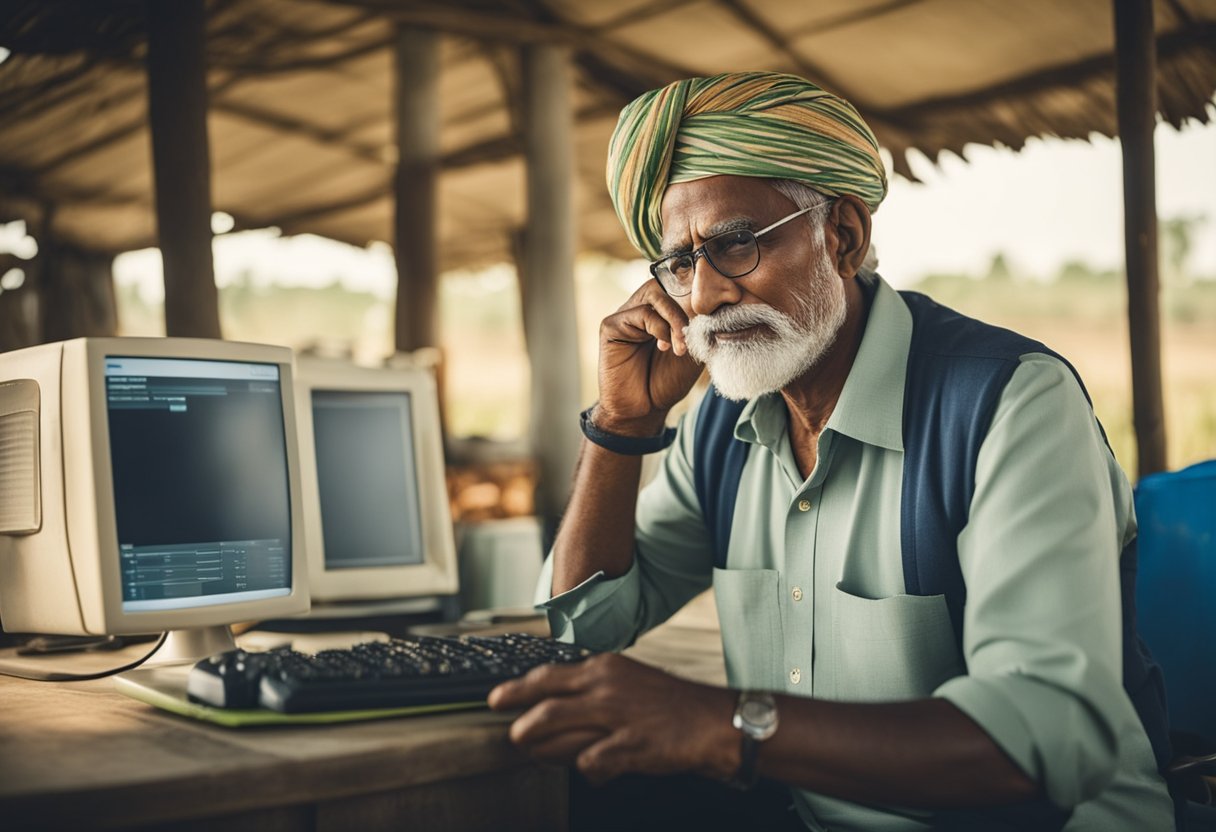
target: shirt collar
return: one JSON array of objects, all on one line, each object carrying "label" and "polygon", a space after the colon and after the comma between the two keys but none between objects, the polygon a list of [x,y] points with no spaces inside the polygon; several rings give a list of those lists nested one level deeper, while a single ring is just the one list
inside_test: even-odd
[{"label": "shirt collar", "polygon": [[[871,302],[865,329],[859,349],[838,401],[827,423],[826,428],[866,443],[897,451],[903,451],[902,428],[905,376],[912,331],[911,313],[898,293],[876,274],[859,274],[857,278]],[[735,429],[735,436],[742,441],[773,448],[785,434],[787,421],[784,405],[778,393],[771,393],[748,402],[741,413]]]}]

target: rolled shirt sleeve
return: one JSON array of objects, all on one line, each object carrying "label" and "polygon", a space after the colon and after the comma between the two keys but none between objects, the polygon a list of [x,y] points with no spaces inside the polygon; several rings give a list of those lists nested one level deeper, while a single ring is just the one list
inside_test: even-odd
[{"label": "rolled shirt sleeve", "polygon": [[620,650],[630,645],[640,635],[669,618],[696,595],[710,586],[712,579],[713,557],[691,474],[695,413],[691,412],[681,419],[676,440],[667,453],[660,471],[639,496],[635,527],[636,541],[634,563],[624,575],[610,579],[600,571],[564,593],[552,597],[552,552],[546,560],[539,578],[535,598],[536,607],[547,614],[554,637],[596,650]]},{"label": "rolled shirt sleeve", "polygon": [[1119,557],[1131,525],[1130,493],[1100,434],[1087,401],[1069,369],[1049,355],[1027,355],[1005,389],[977,461],[976,482],[969,523],[958,539],[959,560],[967,588],[963,648],[969,672],[945,683],[934,692],[972,717],[1032,780],[1042,784],[1050,801],[1069,808],[1099,794],[1113,778],[1119,759],[1119,737],[1139,720],[1122,687]]},{"label": "rolled shirt sleeve", "polygon": [[552,552],[545,562],[537,586],[536,607],[547,614],[552,637],[598,651],[614,651],[623,649],[631,644],[637,635],[641,596],[636,560],[625,575],[608,579],[602,571],[594,574],[572,589],[551,597],[552,573]]}]

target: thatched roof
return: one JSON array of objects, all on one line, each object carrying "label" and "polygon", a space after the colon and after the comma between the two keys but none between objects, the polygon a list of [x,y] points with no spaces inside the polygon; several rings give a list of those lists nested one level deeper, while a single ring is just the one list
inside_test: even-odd
[{"label": "thatched roof", "polygon": [[[543,41],[566,43],[574,53],[580,247],[631,256],[603,188],[606,143],[619,108],[640,92],[681,77],[754,67],[793,71],[845,96],[858,106],[892,154],[896,172],[910,174],[905,154],[912,147],[933,157],[975,141],[1020,147],[1029,135],[1084,136],[1116,133],[1112,5],[1103,0],[506,0],[210,0],[208,44],[213,203],[243,227],[278,226],[286,233],[311,232],[360,245],[391,238],[394,155],[392,104],[394,23],[413,24],[442,30],[440,236],[443,268],[509,259],[510,233],[524,224],[524,171],[518,130],[519,44]],[[115,252],[156,244],[147,112],[143,0],[23,1],[0,10],[0,44],[14,53],[0,65],[0,220],[25,217],[36,235],[49,214],[55,236],[86,249]],[[1216,81],[1216,0],[1157,0],[1160,114],[1176,126],[1189,117],[1207,121]]]}]

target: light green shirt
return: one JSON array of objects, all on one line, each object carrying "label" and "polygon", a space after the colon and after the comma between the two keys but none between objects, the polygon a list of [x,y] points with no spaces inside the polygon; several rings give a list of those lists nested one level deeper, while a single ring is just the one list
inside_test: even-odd
[{"label": "light green shirt", "polygon": [[[775,393],[749,402],[737,422],[735,436],[754,446],[742,473],[725,569],[715,568],[692,476],[695,410],[686,417],[657,477],[641,493],[636,516],[637,552],[631,571],[612,580],[601,574],[550,600],[552,566],[547,562],[537,592],[556,636],[600,650],[622,649],[712,584],[718,609],[729,685],[854,703],[944,697],[974,719],[1056,805],[1076,808],[1066,830],[1172,830],[1172,807],[1140,721],[1122,687],[1119,554],[1136,532],[1130,486],[1099,434],[1091,409],[1067,366],[1044,354],[1025,354],[1004,391],[979,455],[968,524],[958,538],[958,553],[967,591],[961,656],[943,597],[905,595],[900,534],[904,376],[912,329],[911,314],[899,295],[880,279],[856,360],[818,445],[817,465],[808,479],[801,477],[791,448],[784,402]],[[794,789],[798,811],[813,830],[918,830],[928,828],[932,813],[902,808],[874,808]]]}]

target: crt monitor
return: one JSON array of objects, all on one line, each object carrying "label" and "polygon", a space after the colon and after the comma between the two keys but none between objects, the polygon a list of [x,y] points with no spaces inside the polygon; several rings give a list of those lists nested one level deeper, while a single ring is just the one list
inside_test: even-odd
[{"label": "crt monitor", "polygon": [[416,367],[366,368],[335,360],[301,358],[297,366],[297,410],[300,429],[302,489],[309,555],[309,584],[314,603],[313,616],[390,612],[421,612],[439,607],[439,599],[459,591],[450,506],[447,494],[436,382],[428,370]]},{"label": "crt monitor", "polygon": [[33,347],[0,355],[0,619],[8,631],[59,634],[138,634],[171,632],[157,660],[193,658],[232,646],[229,624],[305,612],[308,604],[290,349],[201,339],[155,338],[85,338]]}]

